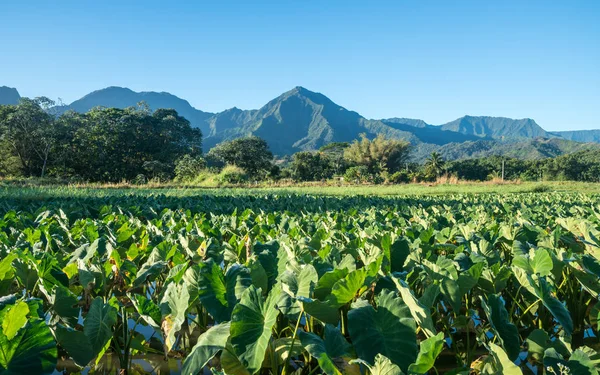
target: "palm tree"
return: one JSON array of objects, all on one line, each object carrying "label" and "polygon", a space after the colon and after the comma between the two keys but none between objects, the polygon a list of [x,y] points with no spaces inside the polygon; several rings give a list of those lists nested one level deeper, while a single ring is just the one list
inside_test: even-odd
[{"label": "palm tree", "polygon": [[436,177],[439,177],[440,175],[443,171],[445,163],[445,161],[442,157],[438,152],[432,152],[430,156],[426,161],[425,165],[427,169],[428,170],[434,173]]}]

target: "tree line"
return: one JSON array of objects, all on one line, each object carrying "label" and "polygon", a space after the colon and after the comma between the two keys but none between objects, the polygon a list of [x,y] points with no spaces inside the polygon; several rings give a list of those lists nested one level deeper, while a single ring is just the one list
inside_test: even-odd
[{"label": "tree line", "polygon": [[53,101],[43,97],[34,99],[23,98],[18,105],[0,105],[0,176],[49,177],[105,182],[161,180],[195,181],[204,176],[216,176],[219,182],[232,183],[267,180],[320,181],[336,178],[355,183],[401,183],[435,181],[442,176],[452,176],[467,180],[481,180],[495,179],[600,181],[600,150],[590,150],[542,160],[522,160],[498,156],[448,161],[435,151],[423,164],[410,162],[410,144],[402,140],[390,139],[380,136],[370,139],[365,135],[351,143],[341,142],[330,143],[315,151],[304,151],[278,158],[274,157],[264,140],[253,136],[222,142],[203,155],[202,148],[202,133],[172,109],[151,110],[144,103],[125,109],[97,107],[84,114],[68,111],[60,115],[53,113]]}]

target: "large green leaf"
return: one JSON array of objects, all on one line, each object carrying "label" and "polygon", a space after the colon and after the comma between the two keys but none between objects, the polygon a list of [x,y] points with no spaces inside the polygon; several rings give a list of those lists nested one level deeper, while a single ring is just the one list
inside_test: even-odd
[{"label": "large green leaf", "polygon": [[491,357],[493,358],[493,363],[487,365],[482,372],[482,374],[489,375],[523,375],[521,369],[510,360],[507,355],[501,347],[493,343],[489,343]]},{"label": "large green leaf", "polygon": [[348,329],[357,354],[359,358],[369,363],[373,363],[377,354],[383,354],[404,371],[415,361],[417,356],[416,325],[409,308],[404,304],[400,298],[395,296],[393,292],[384,290],[376,297],[377,309],[370,305],[364,304],[348,311]]},{"label": "large green leaf", "polygon": [[185,286],[172,283],[167,286],[159,307],[162,314],[162,320],[161,327],[165,335],[165,344],[170,351],[176,343],[176,334],[180,331],[182,326],[186,319],[186,312],[189,305],[189,297],[188,290]]},{"label": "large green leaf", "polygon": [[183,363],[182,374],[191,375],[200,374],[209,361],[221,350],[225,349],[230,332],[230,323],[224,323],[212,327],[201,335],[200,336],[197,342]]},{"label": "large green leaf", "polygon": [[444,342],[444,335],[442,332],[425,340],[420,343],[418,355],[415,363],[410,365],[408,369],[409,375],[420,375],[427,374],[430,369],[434,367],[436,359],[443,350]]},{"label": "large green leaf", "polygon": [[59,345],[66,350],[76,364],[82,367],[86,366],[97,354],[92,347],[90,341],[83,331],[77,331],[64,327],[58,326],[55,331],[56,339]]},{"label": "large green leaf", "polygon": [[105,305],[101,297],[96,297],[93,301],[84,322],[84,332],[90,343],[93,351],[96,354],[100,352],[111,338],[113,334],[112,327],[117,323],[117,311],[114,307],[107,304]]},{"label": "large green leaf", "polygon": [[2,321],[2,331],[8,340],[12,340],[17,334],[17,333],[28,321],[27,317],[29,313],[29,307],[27,303],[23,301],[20,301],[13,305],[6,308],[7,310],[4,315]]},{"label": "large green leaf", "polygon": [[394,277],[392,279],[400,293],[403,301],[409,308],[412,316],[418,324],[428,337],[432,337],[436,335],[436,332],[432,318],[429,310],[418,301],[404,281]]},{"label": "large green leaf", "polygon": [[375,358],[374,363],[372,366],[364,360],[356,360],[352,362],[361,364],[368,368],[371,375],[405,375],[398,366],[390,361],[390,359],[381,354],[377,354]]},{"label": "large green leaf", "polygon": [[328,375],[340,375],[341,371],[336,364],[335,359],[344,356],[350,355],[351,351],[351,346],[346,340],[340,331],[332,325],[326,324],[325,329],[324,340],[315,334],[302,331],[297,332],[302,345],[311,356],[317,360],[321,369]]},{"label": "large green leaf", "polygon": [[252,285],[243,293],[239,303],[233,308],[230,333],[231,335],[231,343],[235,353],[241,362],[248,370],[252,375],[260,370],[263,362],[268,344],[271,338],[271,332],[279,313],[276,307],[281,291],[278,284],[271,290],[265,302],[263,300],[261,291]]},{"label": "large green leaf", "polygon": [[44,321],[37,318],[30,318],[25,327],[19,330],[17,334],[11,339],[8,339],[4,332],[0,332],[0,374],[5,375],[40,374],[50,374],[54,371],[57,360],[57,350],[55,341],[50,330]]},{"label": "large green leaf", "polygon": [[509,321],[508,313],[501,299],[498,295],[492,294],[488,296],[487,304],[482,296],[481,298],[482,306],[485,312],[489,322],[492,328],[498,337],[509,358],[514,361],[519,356],[520,350],[520,340],[517,327]]}]

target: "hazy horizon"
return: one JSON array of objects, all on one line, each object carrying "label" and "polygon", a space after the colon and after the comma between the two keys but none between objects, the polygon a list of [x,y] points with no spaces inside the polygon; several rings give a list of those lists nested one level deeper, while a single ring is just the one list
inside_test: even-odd
[{"label": "hazy horizon", "polygon": [[600,15],[600,3],[591,0],[559,5],[543,2],[488,4],[472,1],[451,4],[443,2],[413,3],[384,2],[376,6],[354,2],[251,4],[231,1],[217,4],[164,4],[157,2],[105,2],[91,5],[67,0],[60,3],[23,4],[16,2],[5,3],[0,18],[0,32],[7,36],[0,61],[0,84],[16,88],[23,97],[46,96],[69,103],[93,91],[110,86],[126,87],[136,91],[165,91],[186,100],[198,110],[219,112],[229,108],[256,109],[296,85],[322,93],[338,104],[369,118],[407,117],[421,119],[431,124],[441,124],[468,114],[533,119],[547,131],[600,129],[600,26],[596,21]]}]

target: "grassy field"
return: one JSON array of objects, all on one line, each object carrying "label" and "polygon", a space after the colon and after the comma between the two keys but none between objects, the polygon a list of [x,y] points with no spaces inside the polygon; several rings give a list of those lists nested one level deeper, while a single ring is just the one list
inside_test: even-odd
[{"label": "grassy field", "polygon": [[0,199],[32,199],[36,200],[65,197],[101,197],[131,195],[152,195],[158,194],[173,197],[190,197],[208,194],[215,195],[253,195],[276,194],[303,194],[333,196],[353,196],[357,195],[372,196],[434,195],[473,194],[483,194],[487,193],[504,194],[540,192],[567,192],[593,194],[600,194],[600,184],[576,182],[540,182],[506,183],[502,184],[466,182],[457,184],[412,184],[390,185],[307,185],[268,187],[235,187],[213,188],[179,187],[171,185],[141,186],[117,184],[113,185],[46,185],[38,186],[31,184],[14,184],[6,182],[0,185]]}]

